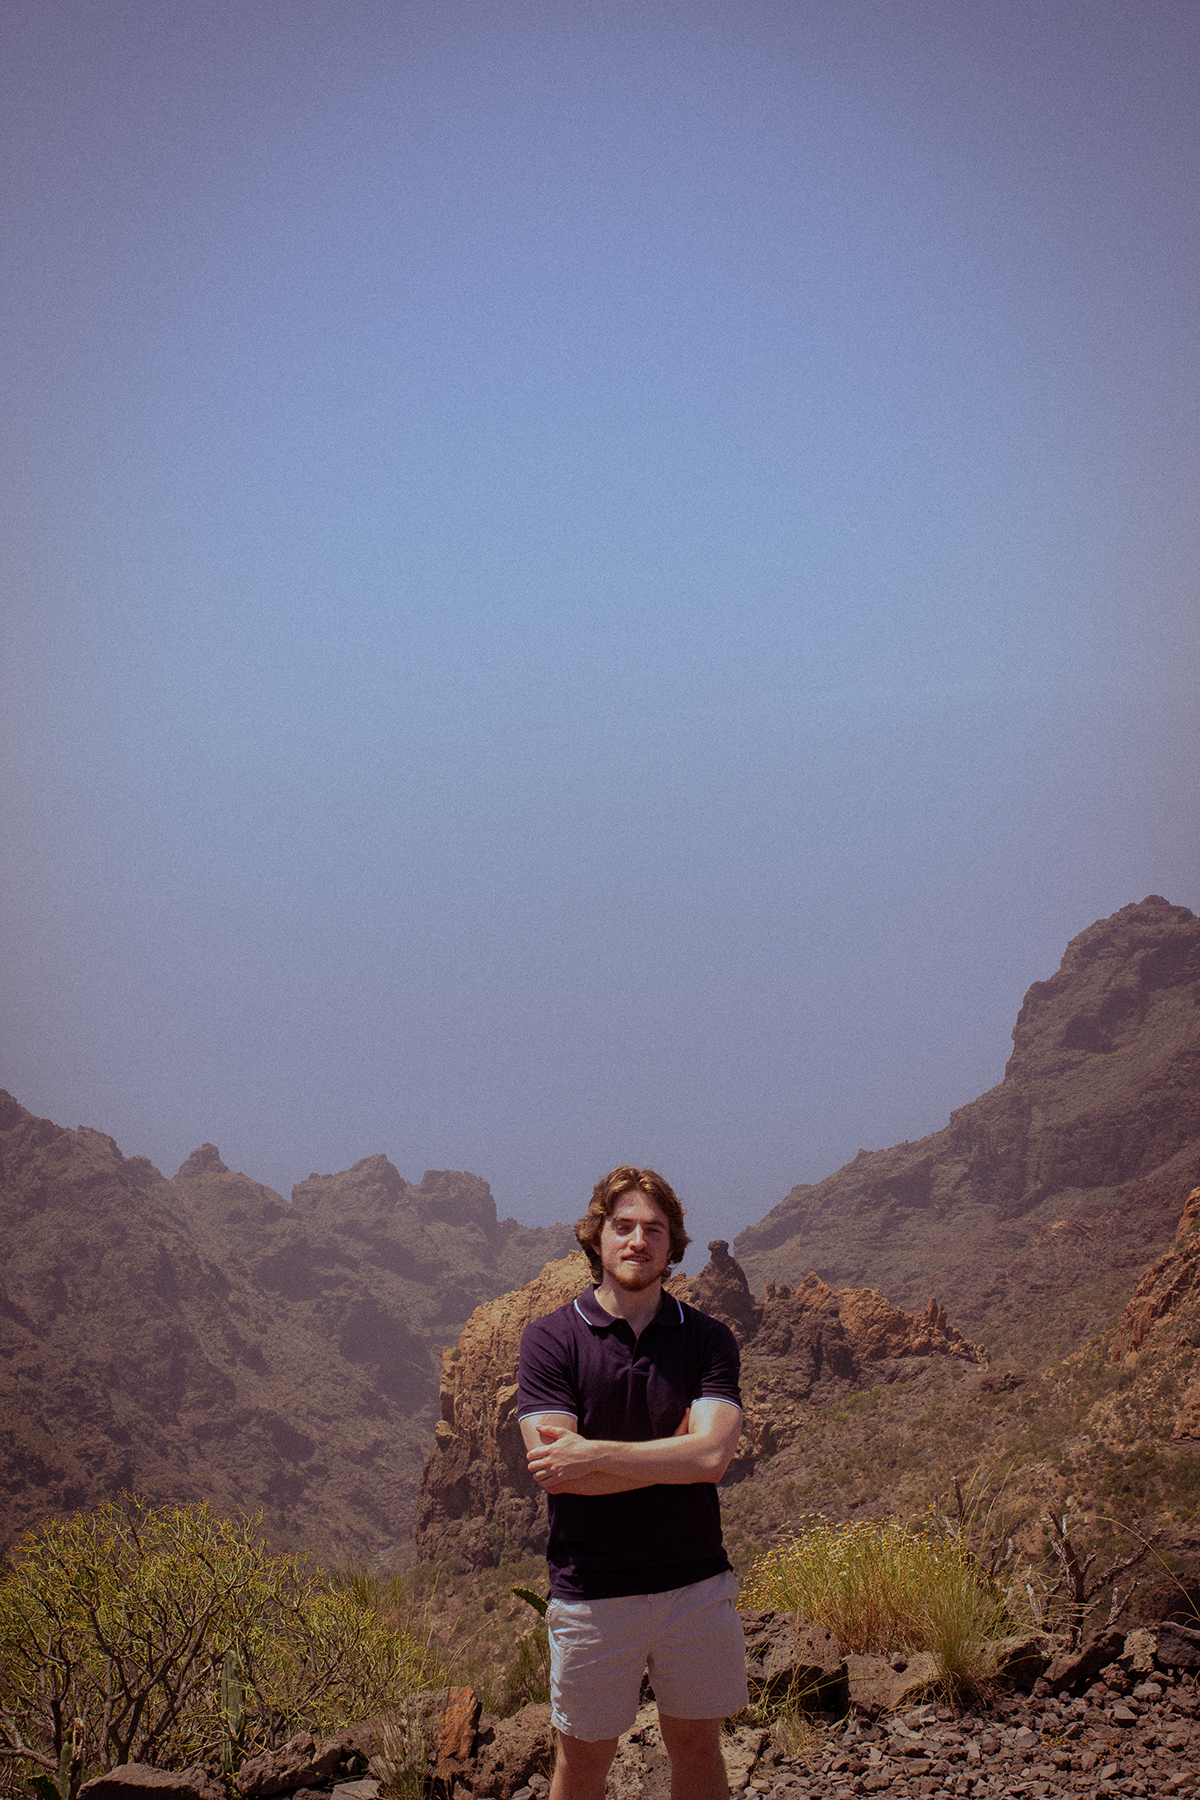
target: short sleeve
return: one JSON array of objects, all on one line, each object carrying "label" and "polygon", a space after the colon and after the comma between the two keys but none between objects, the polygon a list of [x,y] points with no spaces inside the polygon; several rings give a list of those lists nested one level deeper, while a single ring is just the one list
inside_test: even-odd
[{"label": "short sleeve", "polygon": [[562,1412],[579,1419],[582,1415],[582,1406],[575,1376],[574,1361],[556,1314],[527,1324],[521,1338],[518,1378],[518,1418],[544,1412]]},{"label": "short sleeve", "polygon": [[736,1340],[731,1330],[721,1322],[704,1316],[704,1323],[707,1328],[699,1379],[692,1399],[716,1398],[741,1408],[740,1381],[740,1356]]}]

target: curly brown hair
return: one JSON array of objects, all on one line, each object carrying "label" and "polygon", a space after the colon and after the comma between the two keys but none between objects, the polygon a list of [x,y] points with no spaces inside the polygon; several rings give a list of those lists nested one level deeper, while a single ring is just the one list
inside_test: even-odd
[{"label": "curly brown hair", "polygon": [[683,1221],[685,1209],[668,1183],[652,1169],[623,1165],[614,1169],[596,1184],[586,1213],[575,1226],[575,1234],[588,1259],[594,1279],[598,1284],[603,1274],[599,1244],[604,1223],[621,1197],[632,1191],[639,1191],[658,1205],[668,1221],[670,1237],[669,1267],[681,1261],[691,1240],[684,1228]]}]

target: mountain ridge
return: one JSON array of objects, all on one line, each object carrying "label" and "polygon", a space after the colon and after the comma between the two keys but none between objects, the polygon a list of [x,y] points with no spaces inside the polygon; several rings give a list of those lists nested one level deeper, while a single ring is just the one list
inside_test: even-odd
[{"label": "mountain ridge", "polygon": [[[210,1500],[222,1511],[261,1509],[273,1539],[339,1560],[390,1555],[412,1528],[416,1485],[436,1405],[439,1346],[479,1302],[526,1278],[571,1240],[566,1226],[533,1228],[499,1220],[486,1182],[454,1171],[428,1171],[421,1186],[406,1183],[383,1157],[368,1158],[340,1175],[309,1178],[299,1206],[224,1165],[214,1145],[201,1146],[169,1180],[143,1156],[124,1157],[112,1137],[85,1126],[74,1132],[37,1118],[6,1093],[0,1096],[0,1227],[6,1254],[0,1289],[0,1542],[7,1542],[47,1513],[91,1506],[127,1487],[152,1500]],[[392,1272],[406,1257],[422,1279]]]},{"label": "mountain ridge", "polygon": [[[1200,918],[1151,895],[1090,926],[1070,941],[1057,974],[1028,988],[1014,1027],[1014,1047],[1001,1083],[953,1113],[946,1126],[922,1139],[859,1155],[818,1183],[800,1185],[734,1241],[734,1252],[755,1285],[771,1278],[795,1282],[811,1269],[833,1286],[877,1286],[908,1309],[934,1289],[961,1325],[1004,1351],[1058,1352],[1116,1316],[1138,1270],[1172,1239],[1181,1196],[1200,1179]],[[1068,1303],[1061,1318],[1030,1331],[1039,1291],[1063,1293]]]}]

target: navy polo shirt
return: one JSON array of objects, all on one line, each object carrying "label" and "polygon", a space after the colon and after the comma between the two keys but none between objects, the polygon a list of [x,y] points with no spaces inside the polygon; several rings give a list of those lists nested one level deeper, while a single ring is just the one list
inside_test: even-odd
[{"label": "navy polo shirt", "polygon": [[[655,1317],[636,1340],[628,1323],[607,1313],[591,1290],[525,1328],[520,1348],[518,1416],[560,1411],[576,1417],[578,1433],[587,1438],[640,1442],[673,1436],[694,1399],[716,1398],[740,1407],[738,1347],[730,1328],[665,1293]],[[715,1483],[659,1484],[611,1496],[548,1495],[549,1537],[547,1552],[552,1596],[566,1601],[660,1592],[694,1583],[729,1569]]]}]

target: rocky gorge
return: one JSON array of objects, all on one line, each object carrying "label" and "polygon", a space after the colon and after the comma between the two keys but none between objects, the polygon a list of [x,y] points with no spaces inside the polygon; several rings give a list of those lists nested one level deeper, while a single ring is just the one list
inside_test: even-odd
[{"label": "rocky gorge", "polygon": [[[274,1538],[336,1559],[403,1560],[421,1508],[422,1549],[467,1517],[455,1496],[472,1465],[509,1456],[503,1382],[470,1395],[453,1358],[480,1368],[489,1332],[499,1369],[532,1305],[548,1307],[578,1278],[568,1225],[533,1228],[499,1218],[486,1182],[466,1172],[430,1171],[413,1185],[382,1154],[297,1184],[290,1201],[225,1166],[213,1144],[200,1146],[171,1179],[90,1127],[70,1132],[1,1096],[0,1115],[0,1544],[50,1512],[95,1504],[131,1486],[152,1499],[209,1497],[217,1507],[259,1507]],[[921,1442],[937,1445],[936,1415],[954,1413],[979,1452],[1008,1438],[1020,1409],[1071,1389],[1076,1413],[1103,1398],[1067,1366],[1074,1354],[1090,1367],[1147,1266],[1174,1257],[1153,1279],[1187,1292],[1193,1249],[1174,1241],[1184,1197],[1200,1182],[1200,918],[1153,895],[1090,926],[1069,943],[1057,974],[1031,985],[1019,1013],[1005,1079],[926,1139],[860,1155],[820,1183],[795,1189],[692,1281],[693,1297],[730,1319],[741,1338],[751,1399],[746,1444],[729,1478],[732,1493],[775,1484],[772,1518],[805,1501],[848,1511],[894,1498]],[[1136,1342],[1122,1339],[1106,1429],[1109,1445],[1146,1443],[1138,1413],[1150,1409],[1153,1445],[1185,1469],[1193,1410],[1190,1305],[1147,1295]],[[498,1544],[531,1544],[530,1528],[505,1506],[488,1523]],[[441,1500],[417,1488],[435,1424]],[[869,1422],[875,1455],[858,1465],[855,1432]],[[495,1304],[458,1343],[477,1306]]]},{"label": "rocky gorge", "polygon": [[[871,1671],[835,1646],[831,1684],[800,1735],[742,1719],[730,1744],[730,1778],[749,1795],[1013,1795],[1013,1800],[1200,1792],[1200,1534],[1200,919],[1153,896],[1091,926],[1069,945],[1058,973],[1026,994],[1004,1080],[921,1142],[866,1152],[815,1186],[797,1189],[733,1244],[715,1238],[701,1274],[673,1278],[672,1291],[730,1324],[742,1348],[745,1432],[722,1497],[737,1568],[813,1519],[941,1518],[956,1494],[1027,1573],[1039,1597],[1056,1577],[1054,1520],[1069,1520],[1097,1564],[1087,1576],[1084,1640],[1072,1649],[1047,1614],[984,1696],[962,1710],[929,1693],[930,1670],[903,1653]],[[208,1498],[218,1510],[260,1509],[272,1541],[388,1573],[416,1558],[443,1581],[434,1622],[447,1640],[465,1635],[476,1593],[544,1545],[542,1498],[527,1477],[515,1416],[515,1355],[524,1323],[577,1295],[590,1277],[567,1225],[536,1229],[499,1219],[487,1183],[465,1172],[431,1171],[413,1185],[382,1154],[298,1184],[289,1201],[225,1166],[213,1144],[200,1147],[170,1179],[96,1130],[66,1131],[0,1095],[0,1531],[7,1543],[41,1518],[135,1489],[151,1500]],[[423,1699],[438,1791],[504,1800],[545,1793],[546,1709],[489,1716],[470,1685]],[[371,1800],[378,1746],[362,1735],[291,1787],[266,1770],[258,1792]],[[665,1795],[662,1749],[648,1711],[626,1737],[611,1793]],[[746,1620],[774,1658],[803,1622]],[[521,1627],[492,1601],[488,1619],[510,1651]]]}]

